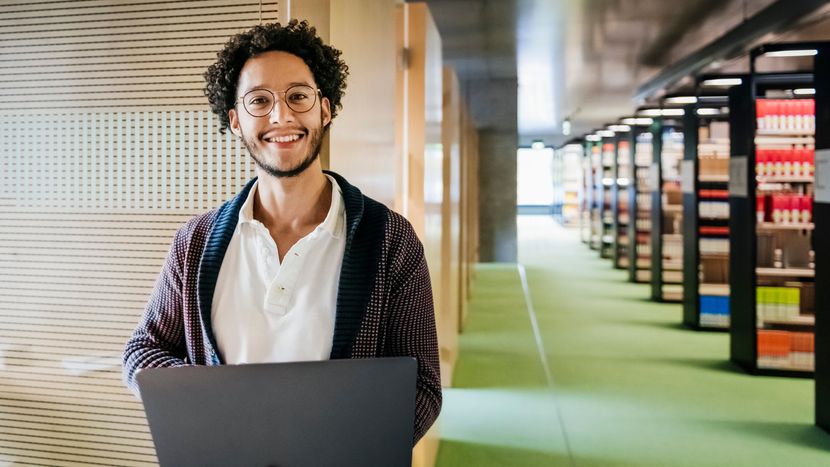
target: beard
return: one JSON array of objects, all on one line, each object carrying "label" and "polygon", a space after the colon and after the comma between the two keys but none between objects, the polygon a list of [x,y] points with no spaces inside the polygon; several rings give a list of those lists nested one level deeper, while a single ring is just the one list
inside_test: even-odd
[{"label": "beard", "polygon": [[321,119],[321,126],[316,129],[307,130],[304,138],[308,139],[310,150],[298,164],[293,167],[282,169],[273,164],[269,164],[256,149],[257,140],[249,137],[242,133],[242,140],[248,152],[258,167],[270,175],[276,178],[288,178],[298,176],[311,166],[318,157],[322,145],[323,139],[329,128],[328,124],[323,128]]}]

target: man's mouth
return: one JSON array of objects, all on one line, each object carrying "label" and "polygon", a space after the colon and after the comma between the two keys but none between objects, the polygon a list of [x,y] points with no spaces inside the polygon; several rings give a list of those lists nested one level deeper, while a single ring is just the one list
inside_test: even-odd
[{"label": "man's mouth", "polygon": [[266,138],[264,138],[265,141],[271,143],[288,143],[296,141],[300,139],[303,136],[299,134],[291,134],[293,135],[277,136]]}]

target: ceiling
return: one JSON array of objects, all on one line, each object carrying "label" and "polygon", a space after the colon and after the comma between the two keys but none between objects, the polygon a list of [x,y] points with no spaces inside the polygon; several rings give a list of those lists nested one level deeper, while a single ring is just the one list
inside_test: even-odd
[{"label": "ceiling", "polygon": [[[661,70],[703,47],[770,5],[774,0],[427,0],[442,38],[445,61],[455,68],[462,83],[484,79],[516,79],[518,86],[518,132],[520,145],[529,145],[533,140],[542,139],[547,145],[558,145],[573,136],[588,132],[631,114],[640,103],[634,100],[637,88],[656,76]],[[748,62],[739,58],[729,62],[716,64],[727,71],[745,71]],[[571,136],[562,134],[562,123],[567,118],[572,125]],[[826,23],[812,28],[828,40]],[[828,18],[826,9],[821,19]]]}]

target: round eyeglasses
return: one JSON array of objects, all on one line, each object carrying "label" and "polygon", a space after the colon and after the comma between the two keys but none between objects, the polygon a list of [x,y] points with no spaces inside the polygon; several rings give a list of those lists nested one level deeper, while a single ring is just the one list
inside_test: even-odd
[{"label": "round eyeglasses", "polygon": [[263,117],[271,113],[276,103],[277,94],[282,94],[284,102],[291,111],[298,113],[305,113],[312,109],[317,100],[317,96],[321,91],[306,85],[296,85],[290,87],[283,91],[278,91],[274,92],[267,89],[255,89],[248,92],[236,100],[241,100],[244,108],[252,117]]}]

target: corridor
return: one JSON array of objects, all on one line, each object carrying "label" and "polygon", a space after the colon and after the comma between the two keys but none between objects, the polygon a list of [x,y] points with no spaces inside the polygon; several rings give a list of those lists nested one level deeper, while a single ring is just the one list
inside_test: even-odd
[{"label": "corridor", "polygon": [[[646,285],[627,283],[625,271],[615,270],[579,240],[577,231],[562,228],[547,216],[519,216],[519,265],[479,265],[452,388],[446,389],[440,428],[442,437],[438,466],[576,466],[580,467],[667,466],[826,466],[830,438],[813,424],[813,380],[750,376],[728,363],[728,333],[688,331],[681,326],[681,305],[650,302]],[[522,274],[524,268],[529,295],[525,296]]]}]

